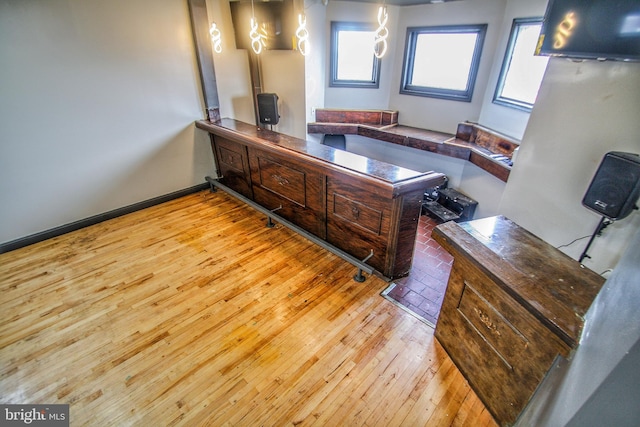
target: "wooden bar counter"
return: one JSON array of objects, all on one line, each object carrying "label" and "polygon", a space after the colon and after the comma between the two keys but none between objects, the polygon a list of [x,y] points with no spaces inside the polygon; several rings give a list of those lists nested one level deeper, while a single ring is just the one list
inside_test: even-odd
[{"label": "wooden bar counter", "polygon": [[289,136],[231,119],[223,119],[215,122],[199,121],[195,125],[209,133],[221,183],[330,244],[358,259],[365,259],[373,252],[367,263],[385,277],[390,279],[405,276],[410,270],[424,190],[444,182],[444,175],[436,172],[418,172],[326,146]]},{"label": "wooden bar counter", "polygon": [[450,222],[437,226],[433,233],[434,239],[453,255],[454,261],[440,315],[436,327],[435,335],[500,425],[512,425],[558,356],[568,358],[579,343],[585,315],[604,282],[603,278],[506,218],[500,216],[457,224]]}]

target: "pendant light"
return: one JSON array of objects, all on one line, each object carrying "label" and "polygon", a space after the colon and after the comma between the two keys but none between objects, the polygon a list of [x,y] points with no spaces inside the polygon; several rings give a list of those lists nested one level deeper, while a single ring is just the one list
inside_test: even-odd
[{"label": "pendant light", "polygon": [[209,30],[213,46],[213,48],[216,53],[222,53],[221,33],[219,29],[217,27],[215,23],[212,23]]},{"label": "pendant light", "polygon": [[258,31],[258,24],[255,18],[254,4],[251,0],[252,11],[252,15],[250,23],[251,27],[249,34],[251,41],[251,45],[253,50],[256,54],[260,54],[264,46],[264,35]]},{"label": "pendant light", "polygon": [[308,55],[309,49],[309,40],[308,42],[309,34],[306,28],[306,16],[302,12],[298,16],[299,25],[296,31],[296,36],[298,40],[297,45],[299,52],[304,56]]},{"label": "pendant light", "polygon": [[374,54],[378,59],[382,58],[385,54],[387,50],[387,39],[389,31],[386,26],[388,20],[388,16],[386,6],[384,3],[379,8],[377,19],[378,19],[378,27],[375,32],[374,47]]}]

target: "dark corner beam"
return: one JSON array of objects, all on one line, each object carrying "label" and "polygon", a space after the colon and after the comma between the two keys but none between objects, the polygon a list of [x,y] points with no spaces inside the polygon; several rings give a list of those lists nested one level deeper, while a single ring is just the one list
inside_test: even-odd
[{"label": "dark corner beam", "polygon": [[216,121],[220,119],[219,102],[218,93],[211,42],[209,32],[209,20],[206,7],[206,0],[188,0],[189,10],[193,37],[196,50],[198,64],[207,117],[211,121]]}]

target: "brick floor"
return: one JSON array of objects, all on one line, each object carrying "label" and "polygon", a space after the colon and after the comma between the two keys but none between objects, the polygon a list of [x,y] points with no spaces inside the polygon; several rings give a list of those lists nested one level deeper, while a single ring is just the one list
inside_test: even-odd
[{"label": "brick floor", "polygon": [[447,284],[453,260],[452,256],[442,248],[431,237],[431,233],[437,222],[427,215],[422,215],[419,222],[412,268],[408,276],[395,281],[395,287],[386,295],[392,299],[428,322],[435,325],[439,314]]}]

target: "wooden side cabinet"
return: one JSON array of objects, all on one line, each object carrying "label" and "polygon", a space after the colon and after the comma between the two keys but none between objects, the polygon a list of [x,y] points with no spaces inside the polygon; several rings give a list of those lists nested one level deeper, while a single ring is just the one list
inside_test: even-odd
[{"label": "wooden side cabinet", "polygon": [[586,312],[603,284],[604,279],[504,217],[495,217],[458,224],[451,222],[436,226],[432,237],[455,257],[443,304],[436,327],[435,335],[499,424],[508,426],[514,423],[557,357],[570,358],[573,349],[578,345]]}]

